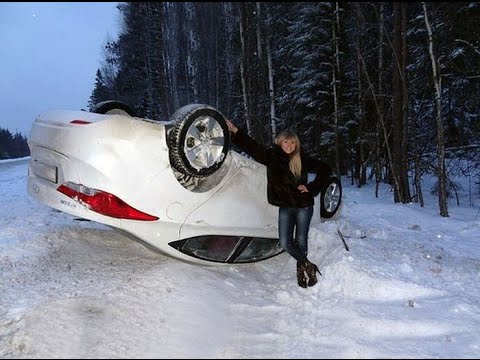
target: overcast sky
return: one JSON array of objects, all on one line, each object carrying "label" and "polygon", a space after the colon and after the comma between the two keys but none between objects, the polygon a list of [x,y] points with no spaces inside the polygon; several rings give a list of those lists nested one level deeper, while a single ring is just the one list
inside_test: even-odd
[{"label": "overcast sky", "polygon": [[36,115],[46,110],[58,108],[65,109],[77,109],[86,108],[95,82],[96,72],[103,60],[103,47],[107,41],[116,39],[120,28],[120,14],[117,8],[117,2],[37,2],[9,2],[0,4],[0,128],[7,129],[13,133],[20,132],[27,136],[31,125]]}]

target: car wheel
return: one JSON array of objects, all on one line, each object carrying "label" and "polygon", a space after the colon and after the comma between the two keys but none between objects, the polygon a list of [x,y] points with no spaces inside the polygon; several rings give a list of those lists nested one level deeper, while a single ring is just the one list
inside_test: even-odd
[{"label": "car wheel", "polygon": [[200,104],[191,104],[183,107],[176,111],[172,117],[173,126],[169,133],[168,139],[171,165],[181,173],[196,177],[206,177],[218,170],[224,161],[229,150],[230,142],[230,134],[224,116],[217,110],[211,106]]},{"label": "car wheel", "polygon": [[131,107],[124,103],[120,101],[111,100],[107,100],[99,103],[94,106],[92,110],[93,113],[112,115],[135,116],[135,112]]},{"label": "car wheel", "polygon": [[340,207],[341,203],[342,195],[342,188],[340,179],[332,175],[322,190],[321,195],[321,217],[326,219],[331,218],[335,215]]}]

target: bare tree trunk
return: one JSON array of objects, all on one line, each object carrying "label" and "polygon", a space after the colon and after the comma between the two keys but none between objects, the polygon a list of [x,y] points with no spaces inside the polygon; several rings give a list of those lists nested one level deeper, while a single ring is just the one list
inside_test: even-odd
[{"label": "bare tree trunk", "polygon": [[406,66],[406,2],[394,2],[394,40],[393,42],[395,67],[393,77],[393,96],[394,100],[393,107],[393,141],[394,139],[393,154],[394,165],[398,178],[399,188],[395,190],[395,202],[399,202],[406,203],[410,201],[410,194],[408,178],[407,138],[408,134],[407,113],[407,108],[408,102],[405,72]]},{"label": "bare tree trunk", "polygon": [[393,2],[393,43],[394,61],[395,65],[393,71],[392,87],[393,103],[393,166],[397,175],[398,187],[394,187],[394,196],[395,202],[406,202],[405,198],[403,182],[404,175],[402,174],[403,170],[402,166],[403,154],[403,134],[405,130],[403,127],[404,123],[403,92],[404,87],[403,82],[403,76],[404,74],[402,66],[404,62],[403,58],[404,54],[402,36],[402,14],[401,12],[402,2]]},{"label": "bare tree trunk", "polygon": [[382,119],[378,119],[377,122],[376,158],[375,161],[375,178],[376,182],[375,191],[375,197],[379,197],[378,196],[379,185],[382,179],[381,150],[382,146],[381,135],[381,123],[383,122],[383,117],[384,101],[381,96],[383,91],[383,45],[384,39],[383,41],[384,34],[383,30],[384,26],[384,20],[383,13],[384,5],[382,1],[379,6],[379,43],[378,66],[378,93],[380,97],[377,101],[379,108],[379,115]]},{"label": "bare tree trunk", "polygon": [[[228,55],[223,57],[223,65],[225,69],[226,82],[225,87],[226,85],[226,95],[223,100],[226,105],[224,105],[226,113],[233,113],[234,104],[234,75],[237,71],[236,70],[236,57],[235,59],[231,56],[234,52],[234,48],[233,44],[237,27],[236,21],[238,21],[238,17],[235,21],[227,20],[224,21],[226,36],[225,52],[224,53]],[[229,3],[223,2],[222,5],[222,13],[224,17],[226,14],[233,13],[235,5],[229,1]]]},{"label": "bare tree trunk", "polygon": [[[418,136],[416,129],[416,120],[412,125],[412,150],[414,154],[414,188],[417,196],[417,200],[422,208],[424,205],[424,201],[421,184],[421,165],[420,161],[421,157],[420,152],[418,146],[417,136]],[[419,108],[418,114],[422,112]]]},{"label": "bare tree trunk", "polygon": [[268,35],[266,41],[267,63],[268,67],[269,89],[270,111],[270,120],[271,128],[272,144],[274,143],[277,135],[276,119],[275,102],[275,95],[274,88],[273,73],[272,58],[270,46],[270,38]]},{"label": "bare tree trunk", "polygon": [[431,26],[428,17],[427,7],[425,2],[422,2],[426,27],[427,28],[429,43],[429,52],[432,65],[433,79],[435,88],[436,110],[437,136],[437,147],[438,169],[438,191],[440,215],[444,217],[449,217],[447,203],[446,179],[445,156],[444,131],[442,121],[441,96],[442,91],[440,70],[433,50],[433,36]]},{"label": "bare tree trunk", "polygon": [[[270,48],[271,36],[270,29],[267,25],[266,32],[266,37],[265,41],[266,45],[267,61],[268,81],[269,91],[270,113],[270,123],[272,144],[275,143],[275,139],[277,135],[276,113],[275,102],[274,76],[273,68],[271,46]],[[267,18],[270,18],[270,15],[267,9]]]},{"label": "bare tree trunk", "polygon": [[340,71],[339,56],[340,58],[337,30],[340,26],[339,21],[339,7],[338,2],[335,2],[334,18],[332,20],[332,37],[334,48],[334,55],[335,63],[332,67],[332,82],[334,102],[334,127],[335,149],[335,157],[336,171],[339,176],[341,174],[340,169],[340,160],[339,137],[339,122],[338,115],[339,103],[337,83],[337,75]]},{"label": "bare tree trunk", "polygon": [[[178,50],[171,44],[177,44],[177,42],[173,40],[178,27],[177,26],[178,17],[173,14],[172,3],[168,2],[164,2],[165,21],[164,28],[164,33],[165,55],[165,59],[169,59],[169,61],[164,61],[164,68],[167,75],[166,75],[168,90],[172,97],[171,102],[174,111],[180,107],[178,84],[178,71],[176,67],[178,62]],[[167,109],[169,115],[172,115],[172,109]]]},{"label": "bare tree trunk", "polygon": [[238,6],[239,8],[240,18],[239,23],[239,27],[241,46],[241,52],[242,52],[240,64],[240,68],[242,89],[243,102],[245,115],[245,119],[247,128],[247,133],[251,136],[251,124],[249,104],[249,100],[247,83],[246,74],[245,68],[247,55],[246,53],[245,38],[244,19],[246,15],[242,4]]},{"label": "bare tree trunk", "polygon": [[362,45],[361,40],[365,33],[365,20],[360,10],[360,6],[357,3],[357,11],[359,12],[357,15],[357,34],[356,38],[357,58],[357,102],[358,114],[357,112],[358,129],[355,146],[355,168],[354,176],[358,187],[365,185],[366,181],[365,176],[364,160],[363,141],[363,126],[365,122],[365,97],[363,91],[363,72],[360,63],[360,57],[362,53]]},{"label": "bare tree trunk", "polygon": [[408,132],[409,128],[408,123],[408,96],[406,76],[407,56],[407,45],[406,41],[407,35],[407,2],[401,2],[401,39],[402,43],[401,62],[400,61],[401,67],[402,101],[402,127],[401,152],[401,166],[400,179],[402,190],[402,202],[405,203],[410,202],[411,197],[408,176]]},{"label": "bare tree trunk", "polygon": [[[215,26],[213,32],[214,30],[214,36],[213,34],[214,40],[213,44],[214,50],[214,56],[213,65],[215,70],[214,71],[215,86],[214,95],[215,103],[215,107],[218,108],[220,107],[220,61],[218,43],[219,43],[218,28],[219,27]],[[215,17],[215,21],[218,22],[218,18]]]},{"label": "bare tree trunk", "polygon": [[[146,89],[145,88],[146,93],[144,99],[142,99],[142,105],[146,105],[144,110],[145,112],[144,116],[152,119],[153,100],[152,71],[150,52],[148,46],[145,46],[144,51],[145,66],[145,70],[146,76],[145,75]],[[147,2],[143,2],[142,5],[144,16],[144,20],[146,24],[145,29],[145,36],[148,40],[152,37],[150,33],[151,26],[149,26],[150,22],[150,4]]]},{"label": "bare tree trunk", "polygon": [[268,104],[270,97],[268,59],[265,59],[266,45],[268,39],[267,32],[264,28],[265,24],[265,17],[262,11],[262,2],[255,2],[255,6],[252,10],[253,15],[251,25],[257,27],[251,32],[255,31],[255,37],[251,36],[253,43],[251,47],[253,54],[250,66],[251,71],[250,80],[252,85],[251,108],[256,109],[254,117],[256,126],[254,130],[258,133],[258,138],[264,143],[269,142],[271,138],[270,133],[271,124],[267,123],[269,116]]},{"label": "bare tree trunk", "polygon": [[257,45],[257,56],[260,61],[263,59],[262,44],[261,28],[260,24],[261,20],[261,2],[257,2],[255,3],[256,7],[256,13],[257,25],[256,29]]}]

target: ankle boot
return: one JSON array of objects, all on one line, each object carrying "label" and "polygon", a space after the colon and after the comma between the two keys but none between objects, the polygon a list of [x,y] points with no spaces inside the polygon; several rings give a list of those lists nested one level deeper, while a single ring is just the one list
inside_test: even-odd
[{"label": "ankle boot", "polygon": [[321,275],[320,276],[322,275],[319,270],[316,264],[314,264],[308,261],[305,265],[305,271],[307,274],[309,278],[308,282],[308,286],[314,286],[317,282],[316,272],[317,272]]},{"label": "ankle boot", "polygon": [[305,269],[303,264],[299,262],[297,262],[297,278],[298,284],[300,287],[307,288],[307,280],[305,274]]}]

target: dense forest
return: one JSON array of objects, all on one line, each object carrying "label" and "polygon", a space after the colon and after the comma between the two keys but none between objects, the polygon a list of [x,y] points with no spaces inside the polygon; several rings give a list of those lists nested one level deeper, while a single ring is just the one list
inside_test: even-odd
[{"label": "dense forest", "polygon": [[28,147],[27,138],[20,133],[12,134],[9,130],[0,128],[0,160],[14,158],[25,157],[31,155]]},{"label": "dense forest", "polygon": [[438,192],[440,216],[448,217],[447,198],[454,195],[457,185],[453,180],[459,172],[475,179],[476,197],[480,191],[480,121],[480,2],[152,2],[122,2],[118,7],[122,20],[122,31],[116,41],[105,44],[105,58],[98,70],[89,105],[90,109],[98,102],[111,99],[123,101],[135,109],[138,116],[160,121],[168,120],[177,108],[190,103],[202,103],[214,106],[258,141],[269,145],[280,131],[290,128],[297,132],[307,152],[331,163],[338,173],[359,187],[370,181],[391,183],[395,202],[417,202],[423,207],[422,175],[432,172],[438,176],[437,188],[427,190]]}]

